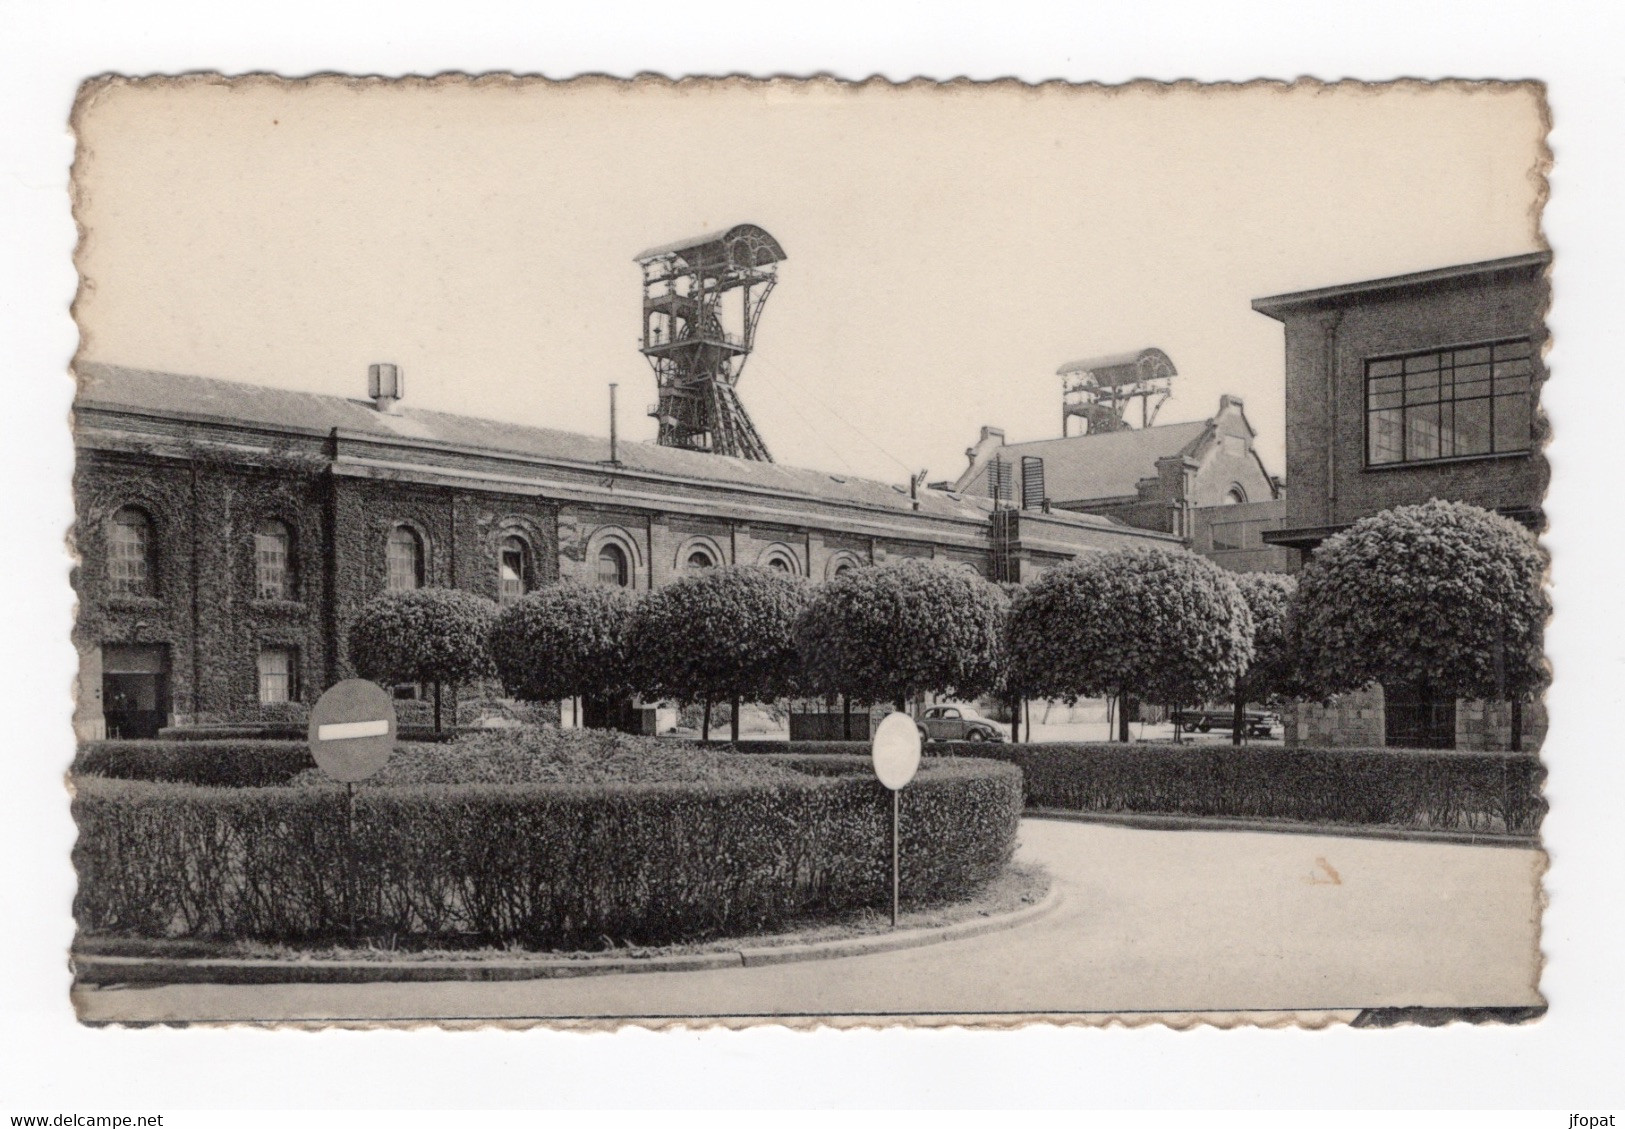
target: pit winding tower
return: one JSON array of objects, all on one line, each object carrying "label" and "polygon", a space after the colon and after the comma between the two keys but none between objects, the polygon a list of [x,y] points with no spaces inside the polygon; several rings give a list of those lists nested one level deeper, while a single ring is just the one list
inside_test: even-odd
[{"label": "pit winding tower", "polygon": [[1124,415],[1131,401],[1138,399],[1141,405],[1141,429],[1152,425],[1161,406],[1171,396],[1171,380],[1179,374],[1171,360],[1160,348],[1146,348],[1137,352],[1117,354],[1070,362],[1056,369],[1063,382],[1062,437],[1068,437],[1068,421],[1075,416],[1085,419],[1087,435],[1128,429],[1130,425]]},{"label": "pit winding tower", "polygon": [[643,352],[657,378],[658,401],[649,412],[659,422],[658,444],[761,461],[773,461],[738,397],[737,387],[766,301],[776,283],[777,265],[787,257],[777,241],[758,225],[741,224],[722,231],[646,250],[634,260],[643,268]]}]

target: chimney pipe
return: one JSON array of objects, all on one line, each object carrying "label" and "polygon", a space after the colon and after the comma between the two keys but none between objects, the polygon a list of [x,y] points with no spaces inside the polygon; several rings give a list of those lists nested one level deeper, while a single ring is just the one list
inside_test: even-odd
[{"label": "chimney pipe", "polygon": [[404,378],[397,365],[390,363],[373,363],[368,367],[368,393],[378,411],[393,414],[399,411],[399,402],[404,392]]},{"label": "chimney pipe", "polygon": [[618,384],[612,381],[609,385],[610,399],[610,453],[609,462],[612,466],[619,465],[618,454],[617,419],[617,406],[616,401]]}]

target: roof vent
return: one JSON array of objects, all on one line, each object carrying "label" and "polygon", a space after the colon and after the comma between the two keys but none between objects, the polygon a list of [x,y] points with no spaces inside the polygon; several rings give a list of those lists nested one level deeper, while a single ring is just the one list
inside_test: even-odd
[{"label": "roof vent", "polygon": [[403,375],[394,363],[373,363],[368,367],[368,394],[378,411],[393,414],[399,411],[399,403],[404,393],[404,382]]}]

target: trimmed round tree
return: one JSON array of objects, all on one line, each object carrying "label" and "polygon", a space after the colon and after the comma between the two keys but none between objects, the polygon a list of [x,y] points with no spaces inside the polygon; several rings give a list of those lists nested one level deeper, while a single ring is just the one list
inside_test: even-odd
[{"label": "trimmed round tree", "polygon": [[629,623],[627,649],[632,658],[633,676],[639,691],[703,704],[702,740],[709,740],[711,703],[725,700],[732,704],[731,739],[738,741],[740,703],[769,701],[794,694],[798,686],[799,664],[793,629],[811,596],[807,583],[770,567],[732,566],[690,574],[645,595]]},{"label": "trimmed round tree", "polygon": [[349,628],[348,642],[350,659],[360,676],[383,683],[432,683],[434,688],[434,731],[442,730],[442,684],[455,685],[488,675],[491,671],[488,637],[497,606],[485,597],[453,589],[432,587],[384,594],[363,605]]},{"label": "trimmed round tree", "polygon": [[507,692],[518,699],[536,702],[553,702],[574,697],[609,698],[629,691],[625,641],[626,631],[637,601],[625,588],[566,581],[535,590],[498,612],[490,634],[490,648],[496,671]]},{"label": "trimmed round tree", "polygon": [[1185,550],[1126,549],[1093,554],[1057,567],[1028,583],[1012,604],[1009,632],[1009,689],[1020,696],[1075,701],[1081,697],[1116,698],[1119,704],[1118,738],[1129,740],[1127,702],[1141,699],[1175,706],[1229,696],[1251,657],[1253,624],[1247,606],[1232,576],[1211,561]]},{"label": "trimmed round tree", "polygon": [[1425,697],[1511,701],[1514,749],[1521,747],[1521,704],[1541,691],[1547,679],[1541,641],[1551,605],[1544,589],[1546,558],[1531,531],[1509,519],[1465,503],[1435,500],[1376,513],[1322,543],[1300,575],[1293,634],[1306,690],[1327,697],[1376,683],[1413,688]]},{"label": "trimmed round tree", "polygon": [[1235,686],[1232,742],[1239,745],[1245,737],[1245,704],[1250,701],[1260,701],[1289,691],[1292,667],[1287,628],[1292,601],[1297,588],[1296,578],[1287,574],[1254,572],[1235,575],[1234,579],[1248,607],[1252,621],[1252,659]]},{"label": "trimmed round tree", "polygon": [[842,695],[862,701],[891,701],[903,709],[909,696],[922,691],[972,699],[1000,688],[1004,662],[1004,626],[1009,602],[999,588],[968,569],[947,562],[907,559],[845,572],[819,586],[795,633],[810,689],[822,695]]}]

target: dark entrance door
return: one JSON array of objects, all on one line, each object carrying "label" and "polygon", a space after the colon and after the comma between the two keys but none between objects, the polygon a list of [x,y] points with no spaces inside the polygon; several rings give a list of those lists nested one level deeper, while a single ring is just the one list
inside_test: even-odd
[{"label": "dark entrance door", "polygon": [[1413,687],[1384,687],[1385,729],[1386,744],[1391,747],[1450,749],[1456,748],[1456,700],[1436,697]]},{"label": "dark entrance door", "polygon": [[103,690],[102,701],[106,730],[108,738],[153,738],[169,722],[168,647],[160,646],[107,646],[103,648]]},{"label": "dark entrance door", "polygon": [[603,697],[585,696],[581,700],[581,723],[584,728],[611,729],[633,734],[642,733],[641,716],[630,696]]}]

